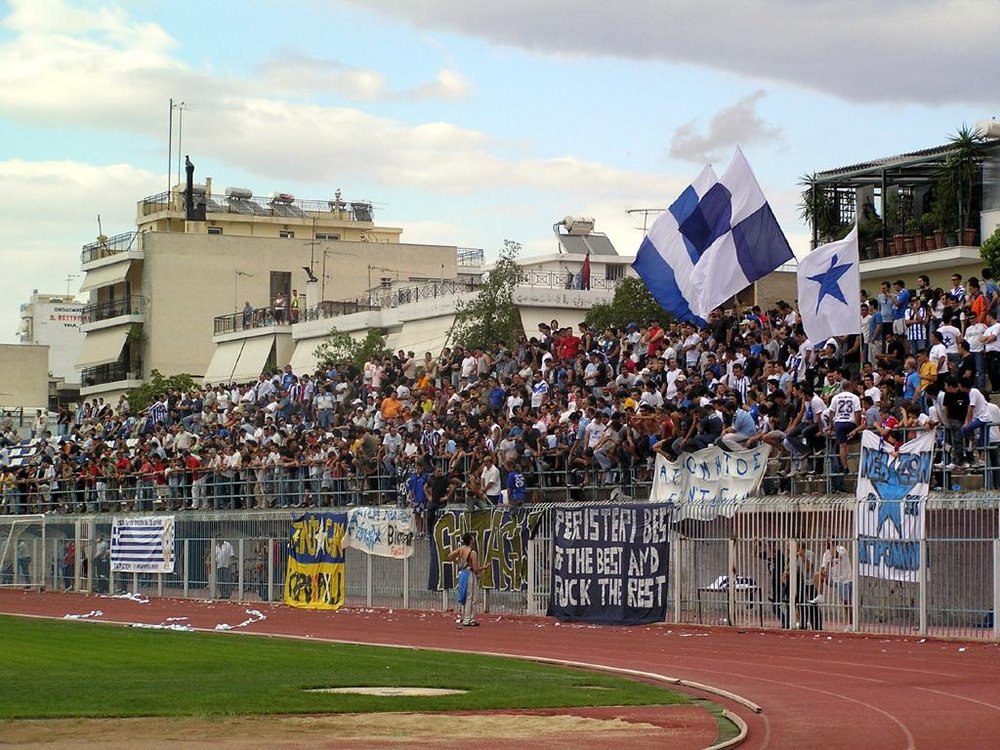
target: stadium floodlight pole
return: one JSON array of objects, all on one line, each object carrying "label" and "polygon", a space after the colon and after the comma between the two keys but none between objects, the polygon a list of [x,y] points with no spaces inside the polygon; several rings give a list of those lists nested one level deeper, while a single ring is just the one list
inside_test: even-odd
[{"label": "stadium floodlight pole", "polygon": [[169,100],[168,125],[168,156],[167,183],[167,204],[169,209],[170,201],[171,181],[172,159],[172,131],[173,111],[174,109],[172,97]]}]

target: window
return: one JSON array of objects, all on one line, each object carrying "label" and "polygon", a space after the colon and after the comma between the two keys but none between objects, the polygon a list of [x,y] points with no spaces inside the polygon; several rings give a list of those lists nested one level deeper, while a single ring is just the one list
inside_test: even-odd
[{"label": "window", "polygon": [[209,235],[223,235],[223,228],[216,226],[209,226],[207,231]]},{"label": "window", "polygon": [[607,264],[605,267],[605,279],[608,281],[617,281],[623,279],[625,274],[625,266],[622,264]]},{"label": "window", "polygon": [[279,230],[279,238],[287,239],[294,238],[294,230]]},{"label": "window", "polygon": [[320,240],[340,240],[340,234],[328,233],[315,233],[315,239]]}]

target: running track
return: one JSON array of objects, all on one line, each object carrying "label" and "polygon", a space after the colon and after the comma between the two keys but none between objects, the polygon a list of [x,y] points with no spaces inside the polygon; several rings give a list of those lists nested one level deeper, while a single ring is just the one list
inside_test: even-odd
[{"label": "running track", "polygon": [[246,609],[259,609],[267,618],[229,631],[554,658],[652,672],[704,683],[741,695],[763,707],[759,715],[738,704],[714,698],[747,720],[751,733],[741,748],[762,749],[947,748],[1000,748],[1000,644],[875,637],[834,633],[792,633],[683,628],[665,625],[632,628],[560,624],[550,619],[483,615],[481,628],[457,630],[451,616],[443,613],[354,609],[325,614],[279,606],[157,599],[141,604],[132,600],[59,593],[36,593],[0,590],[0,613],[56,617],[102,610],[101,621],[158,624],[170,617],[186,616],[193,627],[214,630],[217,624],[237,625],[247,620]]}]

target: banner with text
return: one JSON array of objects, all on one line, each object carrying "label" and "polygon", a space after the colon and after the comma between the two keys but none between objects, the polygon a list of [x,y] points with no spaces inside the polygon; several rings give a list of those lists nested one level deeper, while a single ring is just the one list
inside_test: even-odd
[{"label": "banner with text", "polygon": [[345,547],[355,548],[372,555],[400,559],[410,557],[413,553],[413,513],[410,509],[386,507],[361,507],[351,509],[348,514]]},{"label": "banner with text", "polygon": [[431,560],[428,585],[429,590],[453,589],[457,581],[457,570],[454,563],[447,562],[448,553],[461,546],[461,537],[466,532],[472,532],[482,571],[479,581],[481,588],[499,591],[523,591],[527,583],[527,555],[528,543],[535,531],[541,516],[540,512],[521,509],[497,509],[471,512],[445,511],[438,518],[434,525],[431,543]]},{"label": "banner with text", "polygon": [[746,451],[728,452],[715,445],[693,453],[682,453],[677,461],[671,461],[661,454],[657,454],[653,482],[650,494],[650,502],[672,503],[674,507],[674,521],[687,519],[710,520],[720,515],[732,517],[746,498],[757,490],[765,473],[770,447],[763,445]]},{"label": "banner with text", "polygon": [[157,516],[154,517],[113,518],[110,545],[110,564],[112,572],[165,573],[173,573],[175,565],[175,516]]},{"label": "banner with text", "polygon": [[295,607],[313,609],[339,609],[345,601],[344,539],[347,525],[347,513],[307,513],[292,522],[290,534],[284,594],[285,603]]},{"label": "banner with text", "polygon": [[933,469],[934,431],[927,431],[897,449],[886,443],[875,432],[865,431],[862,435],[861,453],[857,486],[856,532],[858,541],[859,575],[902,581],[916,582],[918,578],[921,541],[924,537],[924,511]]},{"label": "banner with text", "polygon": [[669,535],[672,508],[668,503],[580,507],[564,506],[554,509],[554,543],[552,585],[548,614],[560,620],[622,625],[635,625],[661,621],[666,617],[669,558]]}]

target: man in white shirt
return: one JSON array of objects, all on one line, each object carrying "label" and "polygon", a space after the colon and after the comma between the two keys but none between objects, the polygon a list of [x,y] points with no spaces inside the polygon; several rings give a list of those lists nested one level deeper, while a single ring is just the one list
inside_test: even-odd
[{"label": "man in white shirt", "polygon": [[537,413],[547,401],[549,393],[549,386],[542,376],[542,373],[536,372],[533,377],[531,396],[531,409]]},{"label": "man in white shirt", "polygon": [[[827,548],[822,555],[819,574],[819,591],[823,591],[822,584],[825,582],[845,608],[848,624],[845,629],[852,630],[853,577],[853,566],[849,552],[847,548],[828,539]],[[821,592],[811,603],[820,603],[824,601],[824,596]]]},{"label": "man in white shirt", "polygon": [[964,441],[974,434],[978,434],[978,440],[973,449],[973,468],[980,468],[983,464],[975,454],[975,447],[985,448],[987,444],[988,432],[990,427],[988,401],[980,390],[971,386],[967,381],[963,381],[961,387],[968,390],[969,398],[969,404],[965,423],[961,429],[961,433]]},{"label": "man in white shirt", "polygon": [[232,589],[232,567],[236,560],[233,548],[228,540],[216,539],[215,556],[217,590],[216,594],[219,599],[228,599]]},{"label": "man in white shirt", "polygon": [[501,498],[501,492],[502,488],[500,474],[498,467],[496,466],[492,455],[487,454],[484,458],[484,465],[480,476],[482,489],[484,495],[489,502],[494,506],[498,506]]},{"label": "man in white shirt", "polygon": [[983,344],[986,362],[986,370],[988,374],[990,387],[993,392],[1000,391],[1000,325],[994,312],[988,311],[986,315],[986,330],[982,336],[981,340]]},{"label": "man in white shirt", "polygon": [[848,442],[862,429],[862,412],[860,400],[854,391],[854,384],[848,381],[843,384],[843,390],[832,397],[829,405],[831,432],[835,438],[839,449],[839,467],[834,478],[833,487],[834,491],[843,491],[843,476],[847,471]]}]

